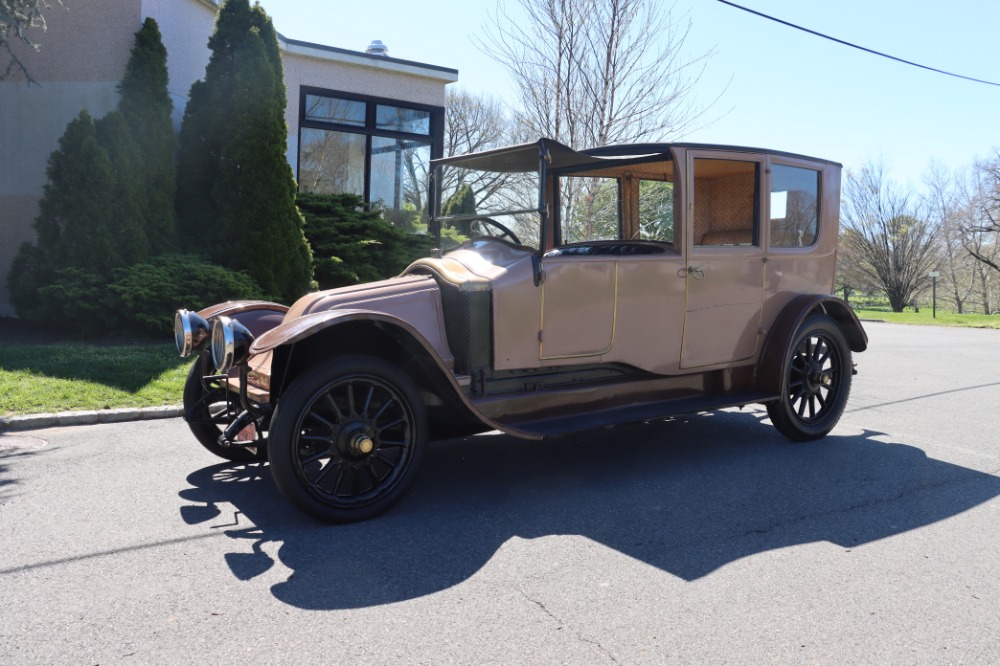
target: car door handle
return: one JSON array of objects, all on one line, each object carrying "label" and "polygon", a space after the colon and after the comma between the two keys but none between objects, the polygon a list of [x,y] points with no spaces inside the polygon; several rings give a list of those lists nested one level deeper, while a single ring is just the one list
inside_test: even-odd
[{"label": "car door handle", "polygon": [[687,273],[696,279],[703,279],[705,275],[703,271],[700,268],[692,266],[688,266]]}]

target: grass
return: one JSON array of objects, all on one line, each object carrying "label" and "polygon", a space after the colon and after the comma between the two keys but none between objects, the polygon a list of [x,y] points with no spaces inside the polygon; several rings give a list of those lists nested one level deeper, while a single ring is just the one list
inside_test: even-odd
[{"label": "grass", "polygon": [[864,320],[876,320],[899,324],[918,325],[949,326],[1000,329],[1000,315],[972,314],[960,314],[938,310],[935,317],[930,308],[921,308],[919,312],[906,311],[901,313],[894,313],[885,309],[873,309],[859,308],[855,310],[858,317]]},{"label": "grass", "polygon": [[19,341],[11,342],[0,339],[0,416],[5,416],[73,410],[94,410],[180,404],[189,361],[178,357],[172,342],[107,344],[91,342],[63,341],[42,344]]},{"label": "grass", "polygon": [[[65,336],[37,330],[16,321],[0,319],[0,416],[6,416],[75,410],[95,410],[180,404],[184,381],[190,361],[178,357],[171,341],[110,343],[69,339]],[[893,313],[877,307],[857,309],[859,318],[902,324],[975,327],[1000,329],[1000,315],[966,314],[939,311],[935,319],[930,309],[923,308],[918,312]]]}]

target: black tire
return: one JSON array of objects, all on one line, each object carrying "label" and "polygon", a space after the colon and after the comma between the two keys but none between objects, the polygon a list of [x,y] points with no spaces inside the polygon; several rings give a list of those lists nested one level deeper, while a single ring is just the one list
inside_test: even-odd
[{"label": "black tire", "polygon": [[794,441],[807,441],[822,438],[836,426],[845,408],[850,391],[853,369],[851,352],[844,335],[836,321],[825,315],[812,315],[806,319],[791,342],[791,355],[784,373],[784,394],[780,399],[766,404],[768,414],[774,426],[785,436]]},{"label": "black tire", "polygon": [[299,509],[323,521],[341,523],[365,520],[384,512],[404,495],[414,480],[426,447],[427,431],[425,411],[414,382],[396,367],[377,357],[359,356],[333,359],[296,379],[279,401],[271,423],[268,448],[272,475],[278,488]]},{"label": "black tire", "polygon": [[191,366],[183,391],[183,402],[189,428],[201,445],[215,455],[224,459],[242,463],[267,460],[266,446],[257,447],[256,452],[240,447],[223,447],[219,445],[218,438],[240,411],[227,409],[226,391],[218,382],[208,383],[202,378],[213,373],[209,351],[203,351]]}]

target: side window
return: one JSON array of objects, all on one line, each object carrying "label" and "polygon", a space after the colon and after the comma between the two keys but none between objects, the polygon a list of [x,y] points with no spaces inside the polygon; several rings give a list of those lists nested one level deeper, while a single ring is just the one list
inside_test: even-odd
[{"label": "side window", "polygon": [[638,239],[674,243],[674,222],[675,204],[674,183],[665,181],[642,179],[639,181],[638,196],[639,218]]},{"label": "side window", "polygon": [[616,178],[585,176],[567,176],[560,179],[559,197],[562,244],[601,240],[617,240],[621,238],[621,195],[620,180]]},{"label": "side window", "polygon": [[820,183],[820,172],[814,170],[784,165],[772,165],[771,170],[770,201],[770,246],[775,247],[806,247],[815,243],[818,231],[818,199]]},{"label": "side window", "polygon": [[694,163],[694,197],[693,244],[700,246],[741,246],[754,245],[757,241],[758,166],[757,162],[721,159],[695,158]]}]

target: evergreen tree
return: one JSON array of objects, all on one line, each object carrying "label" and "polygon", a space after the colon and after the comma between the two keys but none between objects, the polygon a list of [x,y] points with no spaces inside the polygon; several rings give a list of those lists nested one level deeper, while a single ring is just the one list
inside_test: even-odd
[{"label": "evergreen tree", "polygon": [[276,73],[258,29],[252,26],[233,72],[233,130],[221,151],[218,177],[213,194],[219,206],[219,223],[229,243],[227,266],[250,273],[265,291],[287,300],[293,300],[308,290],[311,276],[311,256],[302,230],[303,220],[295,204],[295,182],[284,152],[285,143],[284,96],[274,95]]},{"label": "evergreen tree", "polygon": [[113,231],[116,221],[109,205],[116,187],[115,172],[107,150],[99,144],[96,126],[85,109],[70,123],[59,141],[59,148],[50,155],[47,168],[48,179],[40,205],[40,212],[35,224],[40,248],[50,257],[54,268],[73,267],[108,274],[111,269],[125,264],[120,240]]},{"label": "evergreen tree", "polygon": [[284,115],[286,103],[281,60],[273,25],[260,5],[249,6],[249,0],[226,0],[220,9],[214,32],[208,43],[212,52],[204,81],[193,84],[181,131],[177,200],[182,245],[189,250],[203,252],[216,261],[236,269],[245,269],[270,293],[290,301],[308,289],[311,277],[311,254],[302,232],[302,218],[294,204],[295,182],[286,158],[287,130]]},{"label": "evergreen tree", "polygon": [[171,120],[173,106],[168,89],[167,53],[155,19],[147,18],[135,36],[135,42],[122,80],[118,88],[120,95],[118,108],[142,158],[136,166],[134,177],[144,232],[153,255],[177,250],[176,228],[174,214],[174,200],[176,188],[176,170],[175,163],[176,139]]},{"label": "evergreen tree", "polygon": [[[445,204],[442,211],[443,216],[472,214],[476,214],[476,205],[475,198],[471,185],[465,184],[460,187]],[[471,235],[472,220],[465,220],[452,223],[449,224],[461,234],[467,237]]]}]

